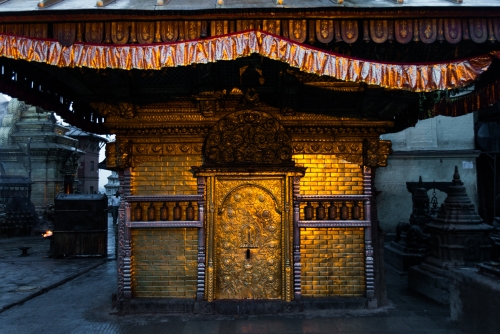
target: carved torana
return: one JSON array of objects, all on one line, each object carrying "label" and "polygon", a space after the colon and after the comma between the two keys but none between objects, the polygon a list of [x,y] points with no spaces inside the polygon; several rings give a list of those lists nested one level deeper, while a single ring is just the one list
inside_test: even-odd
[{"label": "carved torana", "polygon": [[230,163],[243,164],[268,164],[273,165],[291,163],[292,151],[290,139],[283,126],[279,123],[277,119],[266,113],[248,110],[244,110],[229,115],[220,120],[207,137],[205,149],[205,156],[207,164],[226,164]]}]

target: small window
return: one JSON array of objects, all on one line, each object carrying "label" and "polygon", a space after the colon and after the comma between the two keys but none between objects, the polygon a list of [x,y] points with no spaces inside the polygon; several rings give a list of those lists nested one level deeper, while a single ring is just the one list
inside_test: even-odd
[{"label": "small window", "polygon": [[94,161],[90,161],[90,171],[94,171],[95,170],[94,167]]},{"label": "small window", "polygon": [[90,194],[93,194],[94,192],[94,187],[92,186],[90,186]]}]

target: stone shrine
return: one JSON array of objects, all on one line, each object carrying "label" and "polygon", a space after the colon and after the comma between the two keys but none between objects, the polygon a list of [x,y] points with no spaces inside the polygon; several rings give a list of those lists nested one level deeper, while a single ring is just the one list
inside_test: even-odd
[{"label": "stone shrine", "polygon": [[409,268],[409,287],[413,290],[417,291],[440,303],[449,303],[449,269],[471,266],[479,262],[489,260],[492,246],[488,234],[493,228],[489,225],[484,223],[476,211],[461,182],[457,167],[455,167],[452,184],[447,191],[448,196],[441,206],[437,216],[427,226],[430,235],[431,253],[419,266]]}]

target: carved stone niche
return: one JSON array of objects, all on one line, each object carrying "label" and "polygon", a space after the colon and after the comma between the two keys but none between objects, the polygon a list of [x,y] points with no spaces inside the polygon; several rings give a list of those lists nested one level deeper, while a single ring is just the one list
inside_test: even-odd
[{"label": "carved stone niche", "polygon": [[293,166],[291,139],[279,121],[269,114],[263,112],[251,110],[242,110],[228,115],[220,120],[211,131],[208,136],[205,143],[205,164],[208,166],[213,165],[223,166],[248,165]]}]

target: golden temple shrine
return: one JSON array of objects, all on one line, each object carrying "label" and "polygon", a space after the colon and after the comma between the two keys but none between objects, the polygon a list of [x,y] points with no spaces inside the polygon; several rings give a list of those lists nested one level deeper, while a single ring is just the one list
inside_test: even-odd
[{"label": "golden temple shrine", "polygon": [[[224,313],[224,305],[235,305],[243,311],[261,307],[262,312],[292,312],[323,302],[374,308],[384,304],[385,287],[376,204],[375,171],[386,166],[392,143],[378,139],[383,133],[400,131],[423,119],[438,115],[459,116],[491,105],[499,100],[500,6],[496,0],[330,1],[263,0],[259,1],[172,1],[0,0],[0,91],[58,113],[68,122],[89,132],[116,134],[116,141],[106,146],[106,167],[118,172],[122,197],[118,233],[118,304],[124,314],[147,304],[150,311]],[[459,98],[451,94],[473,86],[472,92]]]}]

